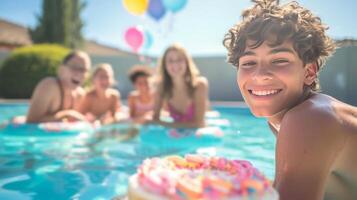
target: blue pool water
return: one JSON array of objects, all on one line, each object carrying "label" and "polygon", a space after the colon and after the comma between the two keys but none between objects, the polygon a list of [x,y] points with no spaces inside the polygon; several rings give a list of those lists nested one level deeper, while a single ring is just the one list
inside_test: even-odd
[{"label": "blue pool water", "polygon": [[[124,141],[114,136],[105,137],[93,142],[93,138],[87,137],[15,137],[0,135],[0,200],[15,199],[110,199],[115,196],[121,196],[126,194],[128,176],[136,172],[136,168],[146,157],[161,156],[173,154],[199,153],[209,155],[223,156],[230,159],[243,159],[248,160],[270,178],[274,178],[274,156],[275,140],[269,129],[265,120],[253,117],[247,108],[217,106],[214,109],[220,112],[222,118],[229,120],[231,124],[229,128],[225,129],[225,136],[221,142],[210,146],[191,146],[183,148],[155,145],[149,145],[141,143],[138,137]],[[28,108],[27,104],[0,104],[0,122],[16,115],[25,114]]]}]

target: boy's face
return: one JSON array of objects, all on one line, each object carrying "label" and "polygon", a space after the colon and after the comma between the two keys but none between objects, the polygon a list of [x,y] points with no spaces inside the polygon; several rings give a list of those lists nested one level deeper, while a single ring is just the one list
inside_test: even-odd
[{"label": "boy's face", "polygon": [[249,47],[255,41],[249,41],[248,39],[246,48],[239,60],[239,65],[237,77],[237,82],[241,92],[246,102],[255,116],[260,117],[273,117],[278,114],[288,110],[296,104],[302,96],[306,77],[306,69],[303,65],[303,63],[294,49],[291,42],[285,42],[278,46],[269,46],[267,42],[265,42],[257,48],[253,49]]},{"label": "boy's face", "polygon": [[100,69],[95,75],[93,78],[93,82],[96,89],[100,90],[104,90],[110,88],[113,84],[114,83],[113,74],[104,69]]}]

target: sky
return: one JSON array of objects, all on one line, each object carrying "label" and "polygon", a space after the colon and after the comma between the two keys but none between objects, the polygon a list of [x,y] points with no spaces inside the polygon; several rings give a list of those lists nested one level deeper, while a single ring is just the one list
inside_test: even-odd
[{"label": "sky", "polygon": [[[161,20],[156,21],[146,14],[139,16],[132,15],[123,7],[123,0],[83,0],[88,4],[80,15],[85,23],[83,31],[84,37],[113,47],[129,51],[131,50],[124,38],[124,33],[129,27],[138,26],[151,33],[153,40],[153,44],[149,49],[141,51],[141,53],[154,56],[158,56],[162,54],[165,48],[172,43],[181,43],[193,56],[202,56],[225,55],[226,51],[222,44],[222,40],[227,30],[239,21],[242,10],[252,5],[249,0],[189,0],[185,7],[177,13],[167,13]],[[298,0],[299,3],[313,11],[316,15],[320,16],[324,24],[329,26],[328,34],[335,39],[352,38],[357,39],[357,0]],[[37,15],[41,15],[42,5],[42,0],[0,0],[0,18],[29,27],[35,27],[37,23]],[[281,0],[281,3],[289,2],[289,0]]]}]

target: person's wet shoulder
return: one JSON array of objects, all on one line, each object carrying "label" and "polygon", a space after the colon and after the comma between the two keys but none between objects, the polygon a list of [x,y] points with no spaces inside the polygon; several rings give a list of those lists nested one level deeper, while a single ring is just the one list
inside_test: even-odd
[{"label": "person's wet shoulder", "polygon": [[114,89],[109,89],[109,93],[112,98],[120,98],[120,92],[118,90]]},{"label": "person's wet shoulder", "polygon": [[295,106],[285,113],[281,124],[281,128],[288,129],[298,129],[301,135],[313,133],[317,136],[318,135],[330,135],[332,136],[339,132],[340,127],[338,118],[332,104],[329,100],[322,97],[318,95],[316,95]]},{"label": "person's wet shoulder", "polygon": [[40,90],[46,91],[46,93],[51,93],[59,91],[59,87],[58,83],[59,85],[58,79],[57,79],[53,77],[47,77],[43,79],[38,83],[37,88]]}]

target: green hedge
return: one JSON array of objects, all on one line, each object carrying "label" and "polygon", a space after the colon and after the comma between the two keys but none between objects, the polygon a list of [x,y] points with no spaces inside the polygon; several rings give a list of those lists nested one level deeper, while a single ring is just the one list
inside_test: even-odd
[{"label": "green hedge", "polygon": [[4,98],[30,98],[33,91],[37,83],[43,78],[47,76],[55,76],[57,72],[57,69],[63,58],[68,54],[70,50],[64,47],[57,45],[42,44],[40,45],[36,45],[25,47],[19,48],[12,52],[10,56],[6,58],[2,65],[0,69],[0,96]]}]

